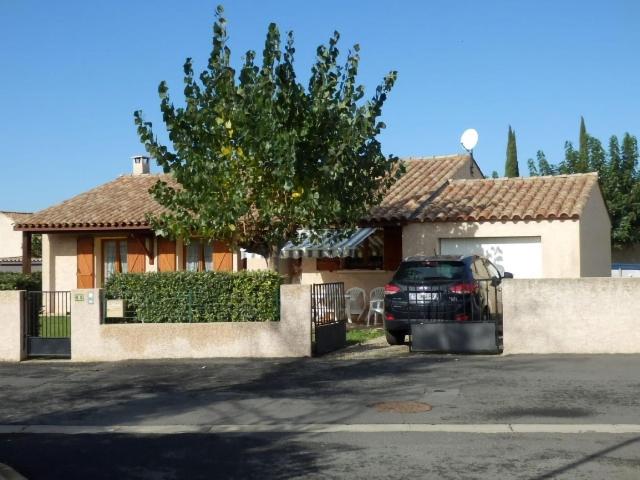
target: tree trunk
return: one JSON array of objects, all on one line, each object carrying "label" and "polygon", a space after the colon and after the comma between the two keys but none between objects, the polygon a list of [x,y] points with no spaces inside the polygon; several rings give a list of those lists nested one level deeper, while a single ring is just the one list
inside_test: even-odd
[{"label": "tree trunk", "polygon": [[268,254],[265,256],[268,270],[274,271],[275,272],[279,272],[279,266],[280,254],[278,246],[271,246]]}]

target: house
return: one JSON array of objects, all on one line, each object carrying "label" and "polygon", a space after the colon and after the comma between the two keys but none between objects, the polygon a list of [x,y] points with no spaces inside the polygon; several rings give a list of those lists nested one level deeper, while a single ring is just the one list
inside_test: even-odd
[{"label": "house", "polygon": [[[282,251],[281,272],[300,283],[344,282],[346,288],[358,286],[368,290],[387,284],[403,257],[420,254],[482,254],[493,260],[499,267],[521,278],[572,278],[590,276],[611,276],[610,222],[595,173],[546,177],[486,179],[471,155],[446,156],[405,159],[406,173],[391,188],[380,205],[373,208],[353,235],[347,237],[328,234],[322,243],[287,244]],[[124,176],[21,220],[15,228],[26,233],[43,233],[43,288],[50,290],[98,287],[115,271],[138,272],[184,270],[240,270],[243,256],[217,241],[210,245],[195,238],[187,247],[181,240],[174,241],[155,236],[146,219],[146,213],[157,214],[163,211],[147,191],[159,179],[172,181],[170,176],[149,174],[148,157],[134,157],[133,174]],[[246,269],[265,268],[264,258],[248,253]]]},{"label": "house", "polygon": [[[401,258],[414,255],[453,254],[480,254],[489,258],[500,268],[520,278],[569,278],[611,275],[610,221],[595,173],[544,177],[485,179],[470,155],[452,156],[407,160],[407,173],[393,186],[380,206],[373,209],[368,217],[363,220],[363,228],[349,239],[317,245],[286,245],[284,254],[298,262],[299,278],[302,283],[345,282],[345,287],[360,286],[366,290],[383,285],[390,279]],[[357,240],[366,237],[368,241]]]},{"label": "house", "polygon": [[[337,255],[336,246],[330,243],[319,246],[299,245],[288,244],[283,250],[283,255],[292,259],[282,268],[302,283],[344,282],[346,289],[356,286],[364,288],[367,292],[376,287],[385,285],[391,278],[402,259],[407,255],[403,238],[406,212],[411,212],[423,205],[440,190],[449,179],[484,178],[480,168],[471,155],[449,155],[403,159],[406,171],[404,175],[390,188],[381,204],[373,209],[362,223],[363,230],[348,239],[342,241],[343,250]],[[258,260],[247,261],[247,268],[251,269],[262,266]]]},{"label": "house", "polygon": [[41,232],[43,253],[42,276],[43,290],[69,290],[77,288],[95,288],[103,286],[110,275],[116,272],[159,272],[181,270],[200,271],[209,270],[228,271],[237,270],[238,256],[220,242],[207,243],[195,238],[187,245],[181,240],[171,240],[156,236],[149,225],[145,215],[162,213],[163,209],[147,191],[160,179],[172,182],[171,176],[149,174],[149,157],[137,156],[133,160],[132,174],[120,176],[114,180],[83,193],[61,203],[20,219],[15,228],[25,235]]},{"label": "house", "polygon": [[[22,272],[22,245],[23,237],[21,233],[14,230],[14,225],[30,215],[30,213],[18,212],[0,211],[0,272]],[[32,258],[29,271],[39,271],[41,267],[41,260],[38,258]]]}]

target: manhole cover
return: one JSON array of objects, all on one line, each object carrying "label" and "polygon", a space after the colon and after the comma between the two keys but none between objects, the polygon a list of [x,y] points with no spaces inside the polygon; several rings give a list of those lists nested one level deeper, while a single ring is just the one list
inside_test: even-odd
[{"label": "manhole cover", "polygon": [[371,405],[377,412],[404,413],[414,413],[427,412],[432,410],[432,406],[426,403],[414,401],[390,401],[388,402],[382,402]]}]

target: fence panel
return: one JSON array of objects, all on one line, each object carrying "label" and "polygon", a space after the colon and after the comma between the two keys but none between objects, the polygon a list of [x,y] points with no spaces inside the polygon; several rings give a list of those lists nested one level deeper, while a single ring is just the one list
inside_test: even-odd
[{"label": "fence panel", "polygon": [[315,354],[323,354],[346,346],[346,322],[347,318],[346,309],[346,303],[344,283],[340,282],[333,283],[313,284],[311,289],[312,327],[312,335],[313,349]]}]

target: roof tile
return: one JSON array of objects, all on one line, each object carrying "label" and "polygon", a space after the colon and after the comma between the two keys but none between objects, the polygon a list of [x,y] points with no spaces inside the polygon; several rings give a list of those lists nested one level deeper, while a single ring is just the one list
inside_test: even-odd
[{"label": "roof tile", "polygon": [[15,226],[22,228],[46,228],[61,229],[98,227],[96,228],[147,227],[146,214],[159,214],[166,210],[158,204],[149,193],[149,189],[159,180],[175,183],[170,175],[161,175],[129,175],[121,176],[112,181],[80,194],[59,204],[40,211],[21,219]]},{"label": "roof tile", "polygon": [[597,173],[541,177],[486,179],[453,180],[441,191],[419,212],[412,216],[411,220],[436,222],[453,221],[478,221],[499,220],[508,221],[567,218],[579,218],[594,187],[598,180]]},{"label": "roof tile", "polygon": [[455,178],[457,173],[470,162],[470,155],[452,155],[433,157],[402,159],[406,169],[405,174],[390,188],[380,205],[373,208],[365,220],[376,221],[406,220],[425,204],[430,197],[450,179]]}]

